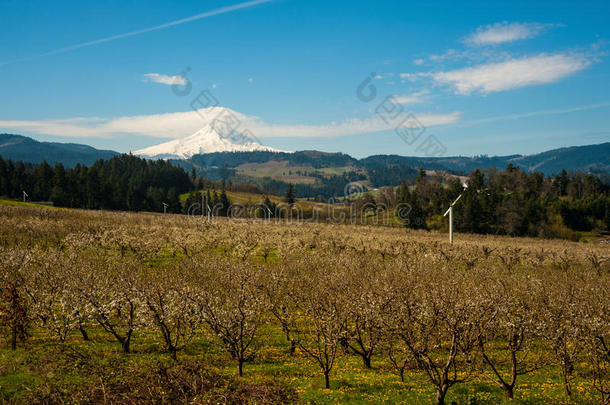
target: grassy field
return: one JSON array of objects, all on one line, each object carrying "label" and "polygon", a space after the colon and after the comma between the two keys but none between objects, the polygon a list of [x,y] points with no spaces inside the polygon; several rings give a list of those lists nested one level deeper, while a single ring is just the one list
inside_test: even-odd
[{"label": "grassy field", "polygon": [[[268,197],[271,202],[275,204],[281,204],[285,202],[285,198],[280,196],[272,195],[265,195],[254,193],[239,191],[226,191],[227,196],[231,202],[231,204],[237,205],[239,204],[248,207],[263,203],[265,197]],[[318,203],[300,198],[295,200],[300,211],[310,216],[314,206],[318,209],[329,209],[330,205],[325,203]],[[180,195],[180,200],[183,204],[188,196],[188,192],[184,194]]]},{"label": "grassy field", "polygon": [[[608,338],[608,297],[603,294],[610,278],[607,247],[597,244],[456,234],[456,245],[448,246],[445,235],[386,227],[217,219],[215,223],[197,222],[180,215],[136,214],[61,209],[57,211],[27,203],[0,203],[0,271],[27,277],[42,270],[63,281],[50,303],[53,321],[40,322],[41,305],[28,303],[27,333],[13,351],[7,344],[0,349],[0,403],[149,403],[273,403],[360,404],[393,403],[418,404],[435,402],[435,387],[416,356],[406,355],[403,383],[387,352],[390,335],[384,336],[371,357],[371,369],[364,366],[363,359],[329,337],[324,344],[336,351],[328,389],[319,365],[309,354],[317,339],[310,329],[328,314],[317,316],[319,307],[308,307],[308,300],[346,304],[355,298],[338,288],[326,297],[330,285],[343,286],[344,291],[363,280],[360,289],[383,281],[375,275],[387,274],[391,281],[384,287],[365,291],[388,291],[388,295],[402,293],[401,274],[412,268],[427,276],[414,276],[414,282],[430,283],[437,294],[453,285],[464,295],[486,291],[492,284],[542,282],[540,290],[524,291],[518,299],[562,297],[561,287],[574,279],[574,289],[589,291],[578,299],[591,299],[601,337]],[[209,319],[193,327],[193,337],[185,341],[174,359],[165,346],[154,323],[144,315],[148,295],[140,283],[173,284],[188,279],[196,290],[202,277],[201,302],[208,292],[212,300],[219,298],[225,315],[236,288],[224,290],[235,278],[224,278],[226,273],[256,277],[255,292],[272,275],[287,273],[289,292],[303,299],[296,300],[294,329],[303,333],[293,353],[278,317],[274,317],[267,302],[253,303],[254,336],[242,377],[237,376],[237,363]],[[594,384],[608,384],[608,374],[595,374],[595,364],[608,371],[608,359],[593,364],[581,331],[562,334],[576,349],[570,357],[570,396],[566,395],[561,365],[555,354],[552,337],[539,318],[531,318],[537,325],[526,327],[533,335],[525,352],[531,352],[523,366],[536,369],[519,376],[512,401],[508,401],[503,390],[489,379],[491,372],[482,361],[475,346],[455,362],[457,381],[446,395],[445,403],[587,404],[600,403],[600,395]],[[101,289],[108,275],[108,295],[115,288],[125,295],[134,293],[141,316],[134,325],[130,353],[125,353],[78,293],[74,297],[65,290],[79,291],[79,280],[87,280]],[[437,362],[445,358],[451,336],[441,332],[427,354]],[[487,339],[488,356],[499,359],[505,354],[500,331]],[[37,282],[23,282],[23,300],[51,296]],[[0,332],[10,341],[6,307],[7,293],[0,296]],[[574,320],[560,304],[568,298],[550,300],[549,308],[559,308],[561,329]],[[90,340],[85,341],[75,324],[73,308],[92,314],[81,319]],[[338,329],[339,339],[348,335],[334,316],[320,329],[326,334]],[[66,339],[58,339],[57,324],[64,316],[71,321],[64,326]],[[447,312],[467,303],[457,296],[448,301]],[[114,314],[112,325],[124,331],[124,313]],[[509,363],[498,361],[498,368],[504,376],[510,371]],[[355,308],[345,312],[346,329],[350,327]],[[454,314],[468,316],[483,304]],[[573,315],[586,319],[590,305]],[[390,311],[383,320],[393,321],[397,311]],[[540,317],[550,316],[540,302],[540,308]],[[244,193],[230,198],[255,198]],[[487,278],[491,272],[503,275],[497,278]],[[167,312],[167,319],[181,315]]]},{"label": "grassy field", "polygon": [[33,203],[29,202],[17,201],[14,200],[0,199],[0,205],[2,205],[20,207],[45,208],[60,209],[57,207],[53,207],[52,205],[40,204]]},{"label": "grassy field", "polygon": [[[128,355],[121,354],[115,343],[102,330],[91,330],[92,342],[83,342],[79,334],[73,333],[62,347],[51,342],[54,338],[38,331],[28,344],[14,352],[3,348],[0,352],[0,391],[3,401],[10,403],[21,403],[30,397],[29,393],[38,389],[51,391],[58,388],[76,393],[80,390],[90,391],[102,381],[110,385],[112,376],[104,373],[118,372],[116,364],[127,370],[140,369],[154,369],[159,363],[176,364],[155,341],[155,336],[145,332],[138,333],[132,353]],[[266,385],[276,382],[295,391],[297,402],[324,404],[348,403],[359,404],[394,403],[417,404],[433,403],[434,390],[427,382],[424,374],[416,370],[408,370],[404,383],[394,374],[388,361],[382,356],[373,358],[373,369],[364,369],[359,359],[353,356],[342,355],[338,360],[330,389],[326,389],[318,368],[299,350],[293,355],[288,352],[286,343],[278,329],[268,325],[262,332],[266,347],[260,351],[256,359],[247,365],[243,379],[244,383]],[[571,401],[566,400],[557,370],[550,367],[524,377],[512,403],[519,404],[562,403],[595,404],[599,402],[589,379],[577,376],[574,382],[575,394]],[[235,365],[213,341],[202,337],[195,340],[179,355],[178,362],[201,361],[209,368],[230,379],[235,379]],[[484,378],[476,378],[456,388],[447,396],[447,403],[455,402],[460,404],[481,403],[507,403],[501,389],[491,384]],[[83,355],[93,360],[85,366],[81,364]],[[91,371],[92,367],[99,367],[98,371]]]},{"label": "grassy field", "polygon": [[318,178],[304,174],[317,172],[326,176],[335,175],[340,175],[346,172],[357,170],[351,166],[320,168],[315,168],[311,166],[292,166],[286,161],[279,162],[275,161],[271,161],[263,163],[251,163],[243,164],[237,167],[237,174],[257,178],[266,177],[290,183],[314,184]]}]

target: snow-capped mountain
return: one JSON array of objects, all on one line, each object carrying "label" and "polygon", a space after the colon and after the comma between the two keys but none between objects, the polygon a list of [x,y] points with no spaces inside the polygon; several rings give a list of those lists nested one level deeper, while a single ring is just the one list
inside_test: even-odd
[{"label": "snow-capped mountain", "polygon": [[220,152],[238,152],[259,151],[286,152],[281,150],[265,146],[252,137],[247,135],[247,132],[239,132],[230,128],[222,122],[218,121],[213,121],[202,128],[193,134],[189,136],[139,150],[133,152],[134,155],[148,158],[165,159],[187,159],[197,154]]}]

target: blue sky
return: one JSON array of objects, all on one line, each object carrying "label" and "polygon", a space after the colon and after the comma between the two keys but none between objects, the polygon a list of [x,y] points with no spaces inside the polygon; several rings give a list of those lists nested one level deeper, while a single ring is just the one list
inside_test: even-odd
[{"label": "blue sky", "polygon": [[[344,152],[359,157],[377,154],[424,155],[421,145],[432,135],[441,144],[445,155],[534,153],[558,147],[598,143],[610,141],[610,67],[607,53],[610,39],[610,2],[450,2],[278,0],[238,1],[31,1],[1,0],[0,5],[0,89],[0,132],[25,134],[40,140],[82,143],[127,152],[191,134],[206,123],[192,108],[193,101],[205,91],[221,106],[233,109],[242,129],[248,129],[265,145],[288,150],[312,149]],[[368,78],[377,95],[372,101],[358,96],[357,88]],[[394,130],[406,127],[414,134],[424,133],[409,145]]]}]

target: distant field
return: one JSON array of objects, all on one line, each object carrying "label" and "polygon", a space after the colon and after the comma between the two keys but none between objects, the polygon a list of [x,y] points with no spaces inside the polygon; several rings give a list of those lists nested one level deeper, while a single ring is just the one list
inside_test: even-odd
[{"label": "distant field", "polygon": [[311,173],[319,173],[327,176],[332,175],[340,175],[348,171],[354,170],[352,166],[324,168],[315,168],[311,166],[292,166],[287,162],[270,161],[263,163],[251,163],[243,164],[237,167],[237,174],[242,175],[259,178],[266,177],[290,183],[299,184],[312,184],[316,182],[317,178],[309,175]]},{"label": "distant field", "polygon": [[[284,202],[284,197],[272,195],[266,195],[254,193],[244,192],[230,191],[226,191],[227,196],[232,203],[247,204],[257,204],[262,202],[266,196],[269,198],[271,202],[276,203],[280,203]],[[296,199],[299,204],[305,207],[310,207],[315,204],[305,199]],[[180,195],[180,199],[183,203],[183,201],[187,199],[188,193]]]},{"label": "distant field", "polygon": [[251,163],[243,164],[237,167],[237,174],[255,177],[268,177],[274,179],[292,183],[313,184],[316,179],[312,177],[295,174],[296,171],[306,172],[304,171],[313,171],[314,169],[310,167],[300,167],[288,166],[288,162],[279,162],[271,161],[264,163]]},{"label": "distant field", "polygon": [[[599,387],[607,387],[610,361],[599,342],[610,339],[610,265],[607,247],[600,244],[457,234],[455,246],[448,245],[445,234],[383,227],[218,218],[210,223],[180,215],[49,209],[31,204],[0,202],[0,336],[8,342],[0,350],[0,402],[5,403],[294,403],[404,403],[411,404],[434,403],[440,382],[450,384],[442,403],[507,403],[505,390],[488,378],[495,376],[483,353],[506,381],[510,380],[510,346],[516,351],[519,370],[511,403],[600,403]],[[231,199],[251,199],[261,196],[235,192]]]}]

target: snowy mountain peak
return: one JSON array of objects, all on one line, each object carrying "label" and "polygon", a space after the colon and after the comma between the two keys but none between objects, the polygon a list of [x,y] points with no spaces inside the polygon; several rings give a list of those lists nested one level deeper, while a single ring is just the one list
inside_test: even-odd
[{"label": "snowy mountain peak", "polygon": [[[202,128],[193,134],[184,138],[177,139],[133,152],[134,155],[148,158],[167,159],[187,159],[197,154],[220,152],[242,152],[257,151],[286,152],[284,151],[262,145],[247,129],[239,131],[232,128],[236,126],[240,129],[238,125],[231,121],[231,117],[227,118],[218,118],[211,120]],[[221,115],[225,112],[231,110],[218,107],[206,109],[208,113],[213,112]]]}]

